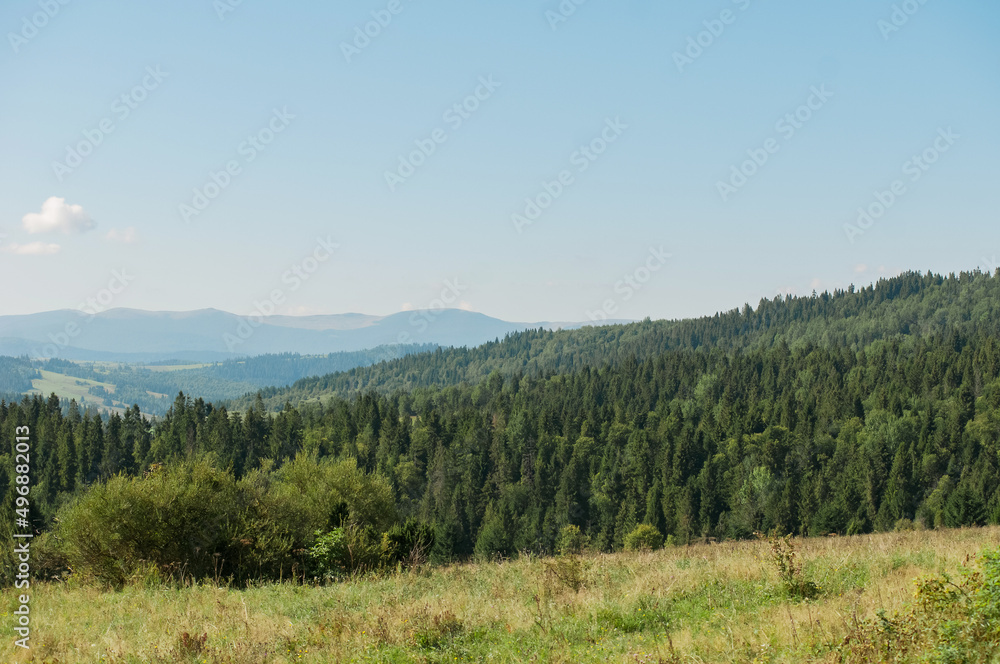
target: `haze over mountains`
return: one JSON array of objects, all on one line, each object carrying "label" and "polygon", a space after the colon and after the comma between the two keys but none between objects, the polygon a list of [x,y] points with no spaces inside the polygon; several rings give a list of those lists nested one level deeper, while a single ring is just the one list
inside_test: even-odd
[{"label": "haze over mountains", "polygon": [[456,309],[411,311],[381,317],[354,313],[303,317],[276,316],[249,318],[213,309],[184,312],[154,312],[131,309],[113,309],[91,316],[75,310],[61,310],[28,315],[0,316],[0,355],[61,358],[88,361],[150,362],[173,359],[196,361],[214,361],[273,353],[322,354],[362,350],[391,344],[435,344],[443,346],[475,346],[525,329],[574,329],[593,323],[565,323],[549,322],[521,323],[504,321],[479,313]]}]

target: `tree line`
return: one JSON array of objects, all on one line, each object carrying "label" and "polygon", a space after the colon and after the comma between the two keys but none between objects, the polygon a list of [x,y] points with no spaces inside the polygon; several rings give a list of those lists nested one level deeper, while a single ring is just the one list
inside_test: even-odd
[{"label": "tree line", "polygon": [[[744,538],[762,530],[813,535],[1000,523],[1000,346],[993,319],[979,315],[997,305],[978,296],[920,303],[925,312],[909,323],[908,334],[862,333],[836,318],[827,324],[866,344],[830,343],[832,332],[818,343],[802,335],[738,348],[693,344],[644,357],[634,353],[565,373],[492,371],[483,380],[384,392],[368,391],[270,411],[261,396],[242,412],[179,393],[165,416],[151,424],[135,409],[105,417],[40,395],[0,405],[1,462],[10,470],[14,426],[29,425],[36,436],[32,465],[35,526],[42,531],[81,494],[118,476],[140,477],[151,468],[203,461],[238,481],[305,458],[350,463],[365,475],[385,480],[398,520],[426,524],[433,532],[433,560],[553,551],[564,528],[574,525],[597,550],[623,549],[630,534],[643,525],[679,544],[703,538]],[[854,318],[859,325],[887,315],[884,298]],[[9,475],[0,475],[0,494],[8,507],[13,499]],[[981,275],[965,283],[967,295],[976,281],[997,282]],[[315,545],[306,535],[299,548]]]},{"label": "tree line", "polygon": [[[272,386],[259,392],[269,410],[279,411],[287,401],[296,404],[335,396],[348,397],[369,390],[385,393],[422,387],[477,383],[496,371],[508,377],[520,374],[535,376],[568,373],[587,367],[613,365],[632,357],[644,360],[669,350],[716,348],[733,351],[768,348],[781,341],[794,348],[807,343],[860,350],[874,341],[900,335],[913,336],[944,335],[954,332],[970,335],[981,331],[1000,335],[1000,269],[993,275],[976,270],[947,276],[909,272],[859,288],[852,286],[806,297],[781,296],[761,300],[755,309],[749,305],[697,319],[652,321],[560,331],[528,330],[473,348],[445,348],[331,374],[302,379],[287,388]],[[253,405],[257,395],[252,394],[225,403],[230,409],[243,410]]]}]

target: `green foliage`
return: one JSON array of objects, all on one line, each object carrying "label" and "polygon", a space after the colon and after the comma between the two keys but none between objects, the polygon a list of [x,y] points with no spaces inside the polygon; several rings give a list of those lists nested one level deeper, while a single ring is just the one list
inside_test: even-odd
[{"label": "green foliage", "polygon": [[23,393],[32,389],[32,380],[40,376],[40,373],[34,364],[26,357],[17,358],[0,356],[0,394],[11,393]]},{"label": "green foliage", "polygon": [[979,557],[978,570],[969,560],[959,580],[953,580],[947,574],[916,579],[915,604],[907,610],[890,616],[880,610],[873,619],[857,624],[839,648],[841,661],[848,664],[929,662],[943,664],[963,662],[995,662],[1000,651],[1000,550],[986,551]]},{"label": "green foliage", "polygon": [[382,554],[385,564],[389,566],[399,564],[408,567],[418,566],[426,561],[435,543],[435,531],[431,526],[410,520],[403,524],[396,524],[382,535]]},{"label": "green foliage", "polygon": [[232,577],[238,580],[279,578],[303,573],[306,560],[301,555],[313,542],[316,533],[339,515],[346,514],[349,521],[341,530],[346,554],[340,559],[348,570],[378,567],[382,555],[380,529],[394,523],[395,515],[390,491],[384,478],[363,473],[352,460],[337,462],[301,456],[278,470],[260,469],[237,481],[230,473],[213,467],[207,457],[148,472],[144,478],[115,477],[103,484],[98,484],[61,512],[53,534],[60,543],[60,550],[70,568],[107,585],[120,586],[152,566],[164,577],[183,578]]},{"label": "green foliage", "polygon": [[351,574],[377,571],[382,568],[389,562],[385,542],[371,526],[351,523],[327,532],[315,531],[315,543],[306,551],[312,573],[327,580],[339,580]]},{"label": "green foliage", "polygon": [[[731,353],[764,350],[780,345],[795,350],[817,346],[838,347],[860,350],[875,342],[905,335],[927,339],[958,334],[965,338],[981,333],[1000,335],[1000,278],[976,270],[947,276],[907,272],[862,288],[839,289],[812,297],[777,296],[758,303],[696,319],[645,321],[626,325],[590,326],[575,330],[548,331],[541,329],[514,333],[502,341],[471,348],[453,348],[412,355],[341,373],[302,379],[290,387],[265,389],[262,394],[269,409],[278,410],[288,401],[295,403],[334,396],[348,398],[372,389],[386,394],[426,387],[486,383],[493,377],[507,379],[572,373],[606,366],[621,367],[632,361],[646,362],[667,350],[680,351],[715,348]],[[246,409],[254,400],[247,397],[233,403],[233,408]],[[709,392],[714,379],[707,379],[701,390]]]},{"label": "green foliage", "polygon": [[[1000,522],[1000,315],[1000,277],[967,272],[950,278],[909,273],[857,291],[777,300],[695,321],[648,323],[560,332],[532,331],[475,349],[434,352],[300,386],[301,406],[255,399],[239,414],[180,393],[164,417],[150,424],[134,409],[107,417],[39,395],[0,405],[0,463],[12,470],[14,426],[29,425],[33,433],[31,526],[45,532],[66,503],[119,474],[132,479],[158,464],[168,469],[206,454],[233,477],[239,499],[226,521],[235,534],[218,553],[225,572],[241,579],[299,574],[316,535],[351,523],[372,526],[381,550],[385,532],[407,518],[427,525],[435,534],[431,558],[438,561],[558,551],[563,524],[573,523],[595,551],[618,550],[641,523],[677,542],[748,537],[755,531],[806,534],[858,534],[914,525],[944,527]],[[11,470],[0,474],[0,526],[14,514]],[[349,397],[317,401],[332,385]],[[378,374],[380,392],[360,391]],[[386,393],[383,388],[415,387],[411,392]]]},{"label": "green foliage", "polygon": [[238,503],[236,482],[231,476],[203,462],[179,465],[141,480],[119,476],[95,487],[61,512],[56,534],[70,568],[108,585],[121,586],[145,563],[149,563],[166,573],[199,577],[211,576],[215,568],[215,554],[229,553],[236,525],[231,506]]},{"label": "green foliage", "polygon": [[434,532],[429,526],[410,521],[404,524],[397,524],[379,536],[377,531],[369,525],[350,523],[327,532],[315,531],[315,542],[306,553],[313,573],[325,579],[336,580],[357,572],[372,572],[380,570],[419,565],[426,561],[428,553],[434,545]]},{"label": "green foliage", "polygon": [[308,549],[307,554],[312,566],[313,573],[327,579],[338,580],[347,575],[349,571],[348,564],[349,557],[344,528],[338,527],[326,533],[315,531],[315,540],[312,546]]},{"label": "green foliage", "polygon": [[820,595],[821,589],[815,582],[806,578],[790,534],[783,537],[772,535],[766,539],[770,547],[771,560],[776,568],[785,591],[789,597],[800,599],[812,599]]},{"label": "green foliage", "polygon": [[570,524],[565,526],[559,531],[559,535],[556,543],[556,551],[561,554],[580,554],[590,546],[590,537],[581,530],[577,525]]},{"label": "green foliage", "polygon": [[631,551],[646,551],[657,550],[663,547],[664,539],[663,535],[653,526],[646,524],[641,524],[626,536],[624,541],[625,549]]}]

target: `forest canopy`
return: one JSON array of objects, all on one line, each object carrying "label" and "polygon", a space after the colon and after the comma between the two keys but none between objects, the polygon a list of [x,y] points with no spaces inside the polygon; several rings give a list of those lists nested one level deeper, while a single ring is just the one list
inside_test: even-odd
[{"label": "forest canopy", "polygon": [[[556,552],[561,531],[573,525],[593,549],[620,550],[640,525],[678,545],[702,538],[745,538],[764,531],[813,535],[1000,523],[1000,342],[997,334],[1000,278],[976,272],[949,278],[909,274],[857,292],[777,300],[758,308],[691,322],[653,323],[561,333],[529,332],[477,349],[416,355],[362,371],[382,387],[271,412],[260,395],[239,413],[180,393],[166,416],[151,424],[135,409],[108,417],[38,396],[0,405],[5,468],[12,468],[14,427],[28,425],[33,433],[33,524],[42,532],[97,493],[152,485],[149,469],[197,464],[217,472],[220,497],[260,476],[309,488],[313,475],[296,473],[296,463],[347,464],[384,485],[391,506],[384,520],[355,511],[354,526],[371,528],[370,541],[402,523],[425,524],[433,533],[432,559]],[[295,549],[311,548],[332,523],[295,533]],[[0,494],[9,508],[13,500],[11,477],[0,477]],[[328,377],[325,383],[349,385],[358,371]],[[313,520],[324,521],[336,507],[328,504]]]}]

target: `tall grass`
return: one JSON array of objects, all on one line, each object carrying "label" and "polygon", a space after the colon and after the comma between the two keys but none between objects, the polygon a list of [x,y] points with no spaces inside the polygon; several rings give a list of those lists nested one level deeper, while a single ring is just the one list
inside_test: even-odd
[{"label": "tall grass", "polygon": [[[557,559],[524,558],[511,561],[421,568],[381,577],[355,577],[324,587],[281,582],[238,589],[210,584],[167,585],[135,582],[118,591],[106,591],[74,581],[33,586],[33,662],[184,662],[248,664],[278,662],[836,662],[846,658],[844,640],[865,634],[859,627],[883,616],[903,615],[914,605],[915,577],[946,573],[958,579],[960,569],[982,551],[1000,545],[1000,528],[982,528],[793,540],[799,573],[819,588],[814,599],[801,599],[788,591],[767,541],[749,541]],[[15,591],[4,591],[0,612],[7,621],[16,605]],[[8,638],[0,649],[2,661],[25,661]]]}]

